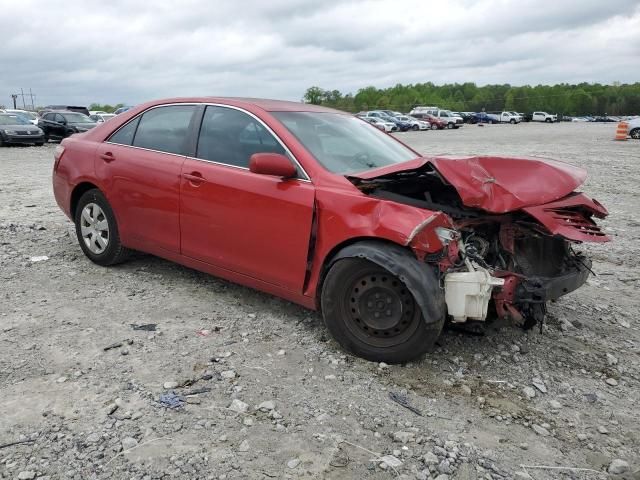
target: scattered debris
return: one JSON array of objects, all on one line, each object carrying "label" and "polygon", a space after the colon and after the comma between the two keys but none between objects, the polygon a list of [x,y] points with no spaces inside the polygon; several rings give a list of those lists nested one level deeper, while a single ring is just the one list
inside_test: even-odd
[{"label": "scattered debris", "polygon": [[34,256],[30,257],[30,261],[34,263],[45,261],[49,260],[49,257],[44,255],[42,256]]},{"label": "scattered debris", "polygon": [[394,392],[389,392],[389,398],[403,407],[411,411],[417,415],[423,416],[422,412],[417,408],[411,405],[407,396],[400,393]]},{"label": "scattered debris", "polygon": [[161,394],[159,398],[159,403],[166,408],[175,409],[182,407],[184,404],[184,398],[178,395],[173,392],[168,392],[170,393]]},{"label": "scattered debris", "polygon": [[149,324],[130,324],[133,330],[142,331],[156,331],[157,327],[157,324],[151,323],[147,323]]},{"label": "scattered debris", "polygon": [[26,439],[28,440],[23,440],[0,444],[0,449],[6,448],[17,445],[33,443],[36,441],[32,439]]},{"label": "scattered debris", "polygon": [[104,347],[103,350],[103,351],[107,351],[112,349],[119,348],[123,346],[123,342],[117,342],[113,343]]}]

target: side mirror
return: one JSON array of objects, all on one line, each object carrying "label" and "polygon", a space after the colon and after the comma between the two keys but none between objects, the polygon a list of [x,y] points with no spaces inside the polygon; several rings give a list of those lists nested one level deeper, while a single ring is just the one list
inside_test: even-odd
[{"label": "side mirror", "polygon": [[292,178],[296,176],[297,170],[290,160],[285,155],[274,153],[255,153],[250,157],[249,170],[254,173],[259,174],[276,176],[284,178]]}]

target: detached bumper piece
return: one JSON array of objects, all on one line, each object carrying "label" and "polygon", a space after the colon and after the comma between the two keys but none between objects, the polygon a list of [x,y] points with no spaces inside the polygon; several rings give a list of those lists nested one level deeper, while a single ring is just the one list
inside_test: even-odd
[{"label": "detached bumper piece", "polygon": [[591,261],[584,257],[578,257],[576,266],[570,271],[560,276],[552,277],[530,277],[520,280],[515,290],[514,300],[516,304],[533,303],[544,303],[551,300],[555,300],[566,294],[576,290],[586,282],[591,271]]}]

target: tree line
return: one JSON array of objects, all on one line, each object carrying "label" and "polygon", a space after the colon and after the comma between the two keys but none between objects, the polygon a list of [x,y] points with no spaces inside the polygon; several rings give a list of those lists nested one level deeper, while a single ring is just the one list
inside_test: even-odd
[{"label": "tree line", "polygon": [[437,85],[431,82],[405,85],[398,84],[392,87],[382,89],[371,86],[359,89],[355,94],[350,93],[344,94],[337,90],[328,90],[315,86],[308,88],[304,94],[303,101],[314,104],[323,105],[351,112],[378,109],[386,109],[407,112],[416,105],[433,106],[454,111],[513,111],[527,113],[535,111],[544,111],[566,115],[627,115],[640,114],[640,83],[603,85],[598,83],[512,86],[508,84],[478,86],[472,82]]},{"label": "tree line", "polygon": [[115,104],[117,105],[104,104],[104,105],[96,103],[92,103],[89,107],[90,112],[91,111],[102,111],[107,113],[111,113],[115,112],[118,108],[120,108],[124,106],[125,105],[121,103]]}]

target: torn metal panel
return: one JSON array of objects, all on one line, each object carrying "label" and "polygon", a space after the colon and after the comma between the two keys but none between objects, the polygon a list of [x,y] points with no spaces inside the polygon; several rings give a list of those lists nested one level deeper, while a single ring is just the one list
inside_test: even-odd
[{"label": "torn metal panel", "polygon": [[591,219],[592,215],[602,219],[607,216],[608,212],[601,204],[581,193],[576,193],[561,200],[538,206],[522,209],[540,222],[551,234],[560,235],[570,240],[581,242],[607,242],[611,239]]}]

